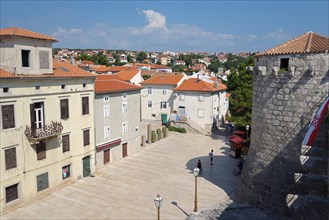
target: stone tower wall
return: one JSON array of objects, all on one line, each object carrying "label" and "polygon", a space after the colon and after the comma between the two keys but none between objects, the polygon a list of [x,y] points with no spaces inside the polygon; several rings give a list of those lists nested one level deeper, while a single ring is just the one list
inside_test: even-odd
[{"label": "stone tower wall", "polygon": [[[300,157],[301,144],[307,130],[309,124],[317,110],[328,93],[329,79],[329,53],[322,53],[320,54],[297,54],[286,56],[263,56],[255,58],[255,64],[253,82],[252,125],[251,144],[244,170],[237,191],[237,200],[241,202],[246,202],[265,210],[282,215],[286,209],[286,194],[296,191],[293,173],[301,170]],[[287,71],[279,71],[280,58],[289,58],[289,66]],[[319,137],[326,137],[320,134]]]}]

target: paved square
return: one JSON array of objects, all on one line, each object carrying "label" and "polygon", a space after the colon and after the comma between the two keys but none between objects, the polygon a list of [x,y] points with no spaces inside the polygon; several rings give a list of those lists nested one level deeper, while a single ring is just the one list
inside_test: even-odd
[{"label": "paved square", "polygon": [[[238,161],[229,156],[229,146],[225,144],[225,136],[207,136],[191,134],[183,134],[170,132],[169,137],[147,146],[142,151],[107,166],[99,170],[94,177],[88,177],[80,180],[75,183],[56,191],[48,196],[21,207],[1,217],[1,219],[157,219],[157,211],[153,201],[158,193],[164,198],[161,208],[161,219],[186,219],[189,214],[193,213],[194,203],[194,177],[192,171],[196,166],[199,158],[202,162],[203,172],[198,179],[198,199],[199,211],[210,207],[217,203],[236,187],[238,181],[238,177],[233,176],[232,172]],[[208,154],[214,148],[214,166],[210,165]]]}]

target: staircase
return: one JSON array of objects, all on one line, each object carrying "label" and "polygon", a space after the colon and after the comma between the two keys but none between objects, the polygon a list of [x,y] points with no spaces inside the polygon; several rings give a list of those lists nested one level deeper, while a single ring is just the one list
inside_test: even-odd
[{"label": "staircase", "polygon": [[288,207],[288,211],[287,215],[293,219],[304,220],[308,219],[327,220],[329,219],[329,194],[328,190],[329,182],[328,175],[329,151],[328,153],[329,143],[323,143],[318,146],[302,146],[301,151],[300,159],[304,172],[294,174],[297,192],[290,194],[288,194],[286,199]]}]

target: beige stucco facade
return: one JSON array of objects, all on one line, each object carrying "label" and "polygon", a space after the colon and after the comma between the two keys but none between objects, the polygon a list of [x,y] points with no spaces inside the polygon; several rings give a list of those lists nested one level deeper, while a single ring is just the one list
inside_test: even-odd
[{"label": "beige stucco facade", "polygon": [[126,156],[128,156],[140,151],[141,147],[140,121],[141,121],[140,89],[132,91],[112,92],[96,93],[95,98],[95,126],[96,132],[95,136],[96,146],[96,167],[100,168],[109,163],[111,163],[119,160]]},{"label": "beige stucco facade", "polygon": [[[1,160],[1,210],[9,209],[16,206],[50,190],[55,187],[65,183],[74,181],[83,177],[82,158],[90,156],[90,172],[94,173],[94,136],[93,107],[93,79],[39,79],[33,80],[11,79],[5,80],[1,79],[1,88],[8,87],[10,92],[5,93],[1,89],[0,94],[1,99],[0,104],[2,106],[10,104],[14,105],[15,127],[7,129],[2,129],[2,118],[1,122],[0,138],[1,144],[0,156]],[[60,135],[53,137],[44,139],[46,143],[46,158],[41,160],[37,160],[36,145],[30,141],[24,133],[26,126],[31,126],[30,104],[43,101],[44,111],[44,124],[49,125],[51,121],[62,122],[63,129]],[[9,148],[16,148],[17,167],[7,170],[5,167],[5,156],[4,151]],[[5,188],[18,183],[19,196],[16,200],[6,203]],[[65,120],[60,119],[60,100],[65,98],[69,100],[69,118]],[[37,176],[48,172],[48,181],[49,187],[37,193]],[[61,136],[69,133],[70,141],[70,150],[64,153],[62,152]],[[82,115],[81,97],[89,97],[89,114]],[[90,133],[90,144],[83,147],[83,130],[89,129]],[[63,179],[62,174],[62,167],[70,164],[70,178]],[[61,89],[62,83],[66,83],[66,89]],[[35,87],[36,85],[41,86],[38,91]],[[83,88],[83,83],[87,84]]]}]

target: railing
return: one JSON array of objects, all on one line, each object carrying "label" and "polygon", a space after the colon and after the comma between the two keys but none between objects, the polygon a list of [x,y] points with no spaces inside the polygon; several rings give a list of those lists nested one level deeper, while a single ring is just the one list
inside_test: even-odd
[{"label": "railing", "polygon": [[24,133],[28,139],[33,140],[40,140],[55,136],[59,135],[62,132],[63,128],[61,122],[51,121],[51,124],[45,125],[44,127],[40,128],[33,128],[30,126],[26,126]]}]

